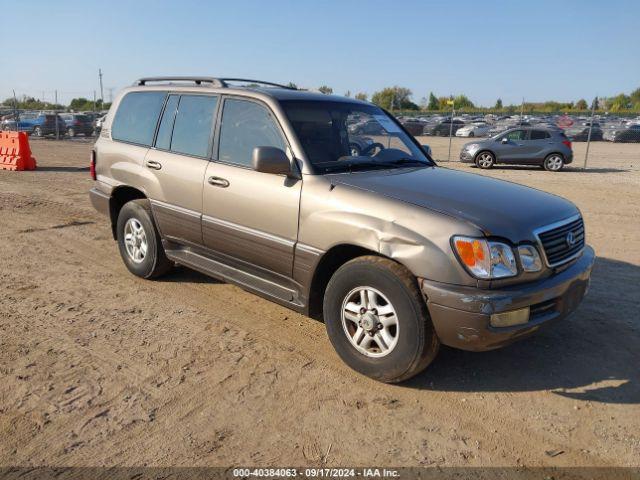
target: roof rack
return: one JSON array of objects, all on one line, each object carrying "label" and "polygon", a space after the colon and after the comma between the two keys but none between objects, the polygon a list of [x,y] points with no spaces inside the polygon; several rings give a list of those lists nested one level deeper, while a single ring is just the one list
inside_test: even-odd
[{"label": "roof rack", "polygon": [[139,79],[133,85],[143,86],[151,82],[165,82],[170,81],[193,82],[197,85],[201,85],[203,83],[208,83],[213,86],[220,87],[224,87],[225,85],[220,79],[212,77],[201,77],[179,76],[168,76],[164,77],[147,77]]},{"label": "roof rack", "polygon": [[227,78],[179,76],[164,76],[162,77],[148,77],[137,79],[134,85],[139,86],[143,86],[148,83],[177,81],[182,82],[194,82],[196,85],[209,84],[214,87],[220,87],[224,88],[229,86],[228,82],[243,82],[276,87],[293,90],[298,90],[294,87],[270,82],[251,79],[235,78]]}]

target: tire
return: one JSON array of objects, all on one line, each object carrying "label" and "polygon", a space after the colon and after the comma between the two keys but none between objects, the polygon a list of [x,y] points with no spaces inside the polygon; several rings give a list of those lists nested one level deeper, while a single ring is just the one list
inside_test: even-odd
[{"label": "tire", "polygon": [[[330,341],[341,359],[354,370],[378,381],[396,383],[408,379],[422,371],[434,360],[439,348],[439,342],[428,313],[426,305],[414,276],[403,266],[386,258],[374,256],[363,256],[350,261],[343,265],[334,273],[326,289],[323,306],[325,324]],[[364,288],[368,293],[364,295],[367,308],[362,307],[361,292]],[[362,327],[355,322],[363,322]],[[382,326],[382,320],[387,326]]]},{"label": "tire", "polygon": [[469,137],[475,137],[475,135],[473,131],[469,132],[468,138]]},{"label": "tire", "polygon": [[477,154],[475,159],[475,163],[478,168],[484,169],[488,169],[492,168],[495,164],[495,155],[488,151],[482,151]]},{"label": "tire", "polygon": [[69,128],[67,131],[67,135],[71,138],[75,137],[75,130],[73,128]]},{"label": "tire", "polygon": [[37,137],[42,137],[43,135],[41,128],[38,126],[36,127],[35,127],[33,131],[33,135]]},{"label": "tire", "polygon": [[[147,279],[159,277],[171,269],[172,263],[167,258],[162,245],[160,236],[155,226],[148,201],[144,198],[127,202],[120,211],[117,221],[117,237],[120,254],[126,266],[134,275]],[[132,242],[127,239],[128,235],[133,235]]]},{"label": "tire", "polygon": [[547,156],[544,161],[543,166],[544,170],[556,172],[561,170],[564,166],[564,157],[560,154],[555,153]]},{"label": "tire", "polygon": [[349,147],[351,156],[360,156],[361,152],[361,148],[356,144],[355,143],[351,143]]}]

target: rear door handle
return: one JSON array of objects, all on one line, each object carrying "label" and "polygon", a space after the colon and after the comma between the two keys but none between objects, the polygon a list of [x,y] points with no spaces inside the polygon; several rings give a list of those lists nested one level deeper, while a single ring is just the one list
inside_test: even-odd
[{"label": "rear door handle", "polygon": [[208,183],[213,186],[221,187],[222,188],[226,188],[230,185],[229,181],[223,178],[214,176],[212,176],[208,178]]},{"label": "rear door handle", "polygon": [[150,160],[146,162],[146,166],[149,168],[157,170],[159,170],[162,168],[162,164],[156,161]]}]

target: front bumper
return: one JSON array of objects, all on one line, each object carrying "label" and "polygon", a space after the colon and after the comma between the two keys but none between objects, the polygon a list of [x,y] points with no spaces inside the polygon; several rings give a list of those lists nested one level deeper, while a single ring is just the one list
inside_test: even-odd
[{"label": "front bumper", "polygon": [[474,155],[469,150],[463,149],[460,153],[460,161],[464,163],[473,163],[474,161]]},{"label": "front bumper", "polygon": [[[544,325],[563,319],[573,313],[581,302],[588,288],[591,271],[596,257],[592,247],[586,246],[581,256],[567,269],[549,278],[533,283],[493,290],[482,290],[477,288],[445,284],[420,278],[421,289],[427,300],[427,304],[436,333],[443,344],[464,350],[479,351],[496,349],[532,334]],[[530,307],[530,318],[526,324],[509,327],[496,328],[490,325],[491,314],[515,310]]]}]

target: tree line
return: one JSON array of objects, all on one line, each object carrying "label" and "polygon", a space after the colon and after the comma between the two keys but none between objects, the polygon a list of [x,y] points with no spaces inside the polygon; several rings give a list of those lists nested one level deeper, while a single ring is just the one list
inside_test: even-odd
[{"label": "tree line", "polygon": [[97,99],[95,103],[91,100],[82,97],[72,99],[69,105],[65,105],[42,101],[33,97],[23,96],[16,99],[12,97],[5,99],[0,106],[4,109],[35,110],[72,111],[76,112],[87,111],[101,111],[110,109],[111,103],[106,102],[103,104],[102,100]]},{"label": "tree line", "polygon": [[[598,111],[603,111],[627,113],[640,113],[640,87],[628,94],[621,93],[613,97],[596,98],[589,104],[586,99],[581,99],[576,102],[559,102],[555,101],[535,102],[526,102],[519,104],[504,105],[502,99],[498,98],[492,108],[475,105],[465,94],[438,97],[431,91],[428,97],[423,97],[417,105],[412,99],[413,92],[406,87],[394,86],[385,88],[374,93],[371,97],[371,102],[390,111],[398,110],[405,111],[430,111],[435,112],[450,111],[453,105],[457,111],[490,111],[508,113],[516,113],[522,110],[526,113],[535,112],[557,112],[561,111],[572,112],[588,111],[593,107]],[[318,90],[322,93],[329,94],[333,93],[333,88],[323,85]],[[368,95],[362,92],[354,95],[356,99],[367,101]],[[346,91],[345,96],[350,97],[352,92]]]}]

